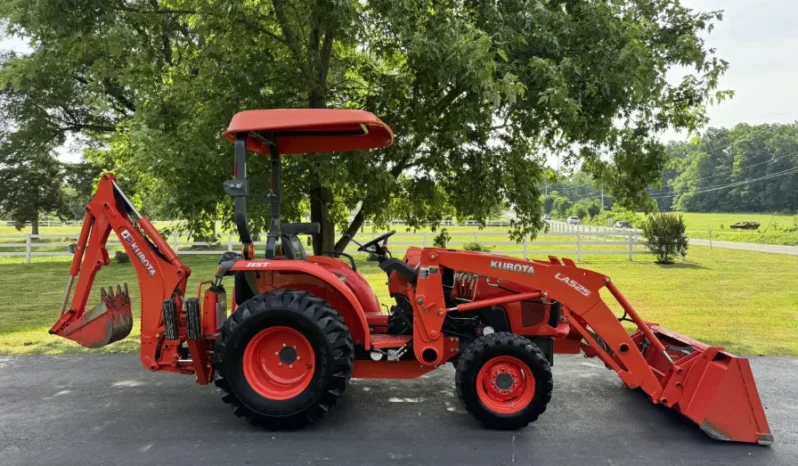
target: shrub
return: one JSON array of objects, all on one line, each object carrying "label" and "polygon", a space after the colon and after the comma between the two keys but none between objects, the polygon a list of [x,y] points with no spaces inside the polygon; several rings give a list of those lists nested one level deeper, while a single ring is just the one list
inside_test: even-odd
[{"label": "shrub", "polygon": [[647,221],[643,224],[643,234],[648,242],[647,246],[650,251],[657,256],[657,263],[666,264],[672,264],[674,258],[677,254],[685,256],[688,248],[688,239],[685,232],[686,230],[685,224],[681,215],[671,214],[659,214],[650,216]]},{"label": "shrub", "polygon": [[491,252],[494,246],[489,246],[476,242],[471,242],[463,245],[463,249],[468,251],[483,252]]},{"label": "shrub", "polygon": [[447,229],[443,228],[438,235],[435,236],[433,240],[433,246],[440,248],[446,248],[448,243],[451,239]]},{"label": "shrub", "polygon": [[130,262],[130,259],[126,252],[122,251],[116,251],[114,257],[115,262],[119,263],[120,264],[125,264]]}]

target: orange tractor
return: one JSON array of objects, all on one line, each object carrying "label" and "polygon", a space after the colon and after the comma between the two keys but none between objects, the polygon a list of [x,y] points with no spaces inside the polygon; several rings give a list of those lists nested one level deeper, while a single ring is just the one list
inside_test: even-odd
[{"label": "orange tractor", "polygon": [[[357,246],[359,251],[373,255],[388,278],[390,293],[396,304],[383,314],[378,299],[347,253],[308,257],[297,235],[319,233],[318,223],[280,224],[281,155],[358,150],[389,146],[394,138],[389,127],[369,112],[344,110],[255,110],[236,114],[224,134],[235,146],[234,179],[225,183],[225,191],[235,198],[235,220],[242,244],[241,254],[224,253],[214,279],[200,283],[193,297],[186,288],[190,270],[123,193],[113,175],[105,174],[86,210],[60,318],[49,331],[93,349],[127,337],[133,324],[127,287],[101,291],[102,304],[86,312],[86,303],[97,271],[110,262],[105,243],[113,230],[132,259],[141,292],[141,363],[149,370],[194,374],[199,385],[214,382],[237,415],[269,429],[294,429],[309,424],[327,413],[344,393],[351,378],[416,378],[449,362],[456,366],[455,388],[466,409],[479,421],[492,428],[521,428],[544,413],[553,391],[552,370],[554,353],[579,353],[598,358],[630,388],[643,390],[651,401],[681,412],[713,438],[770,445],[772,438],[748,361],[643,320],[607,276],[578,267],[570,260],[533,261],[498,255],[438,248],[409,248],[403,260],[391,257],[387,244],[392,231]],[[246,219],[246,152],[271,155],[271,220],[264,256],[257,257]],[[599,293],[605,288],[624,311],[622,318],[615,315]],[[232,275],[234,287],[229,300],[222,280]],[[623,325],[624,321],[637,329],[631,335]]]}]

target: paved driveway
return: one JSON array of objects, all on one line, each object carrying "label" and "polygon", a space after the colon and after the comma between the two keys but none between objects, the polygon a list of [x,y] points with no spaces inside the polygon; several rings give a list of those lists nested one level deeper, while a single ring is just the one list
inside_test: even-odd
[{"label": "paved driveway", "polygon": [[[798,246],[774,245],[769,244],[747,243],[712,240],[712,247],[715,248],[732,249],[750,251],[792,255],[798,256]],[[710,247],[710,241],[703,239],[695,239],[691,238],[689,241],[690,245],[703,246]]]},{"label": "paved driveway", "polygon": [[651,405],[640,393],[622,389],[618,377],[593,361],[573,356],[557,357],[555,364],[555,394],[548,410],[535,425],[517,432],[486,431],[463,412],[453,391],[453,370],[448,366],[425,378],[409,381],[354,380],[342,403],[321,422],[299,432],[266,432],[250,427],[219,401],[215,388],[196,386],[191,377],[168,374],[153,374],[142,370],[135,355],[89,355],[56,357],[0,357],[0,465],[188,464],[200,465],[299,464],[383,465],[387,464],[526,465],[796,465],[798,453],[798,358],[756,358],[751,362],[775,437],[774,447],[718,442],[667,409]]}]

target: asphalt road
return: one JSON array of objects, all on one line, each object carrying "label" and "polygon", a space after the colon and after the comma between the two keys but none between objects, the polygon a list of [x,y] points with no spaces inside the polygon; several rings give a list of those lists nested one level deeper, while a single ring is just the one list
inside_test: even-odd
[{"label": "asphalt road", "polygon": [[[712,240],[712,247],[715,248],[732,249],[750,251],[792,255],[798,256],[798,246],[774,245],[769,244],[747,243]],[[710,241],[703,239],[696,239],[690,238],[689,241],[690,245],[703,246],[710,247]]]},{"label": "asphalt road", "polygon": [[696,427],[665,408],[651,405],[640,392],[623,389],[617,376],[591,360],[574,356],[558,357],[555,362],[555,394],[547,411],[536,424],[516,433],[485,430],[463,411],[453,391],[453,370],[448,366],[425,378],[409,381],[354,380],[340,405],[318,424],[297,432],[266,432],[250,427],[219,400],[215,388],[196,386],[191,377],[169,374],[151,374],[140,367],[136,355],[51,356],[0,357],[0,465],[188,464],[219,465],[258,464],[332,464],[355,465],[387,464],[526,465],[796,465],[798,459],[798,358],[755,358],[752,364],[775,439],[773,447],[728,443],[712,440]]}]

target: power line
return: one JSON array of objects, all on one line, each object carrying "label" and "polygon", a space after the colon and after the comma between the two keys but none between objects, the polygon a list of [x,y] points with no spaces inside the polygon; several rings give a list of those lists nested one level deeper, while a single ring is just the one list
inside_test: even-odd
[{"label": "power line", "polygon": [[[699,150],[698,152],[709,154],[714,154],[718,151],[724,151],[730,148],[734,145],[734,141],[721,148],[717,146],[708,150]],[[746,170],[753,167],[764,164],[771,163],[789,156],[796,155],[794,154],[789,154],[766,161],[740,168],[739,170]],[[694,181],[699,181],[724,175],[734,173],[733,167],[732,170],[711,175],[695,179]],[[754,131],[747,137],[757,136],[766,132],[770,129],[769,128],[765,128],[758,131]],[[648,194],[660,194],[666,192],[664,189],[657,192],[652,192]]]},{"label": "power line", "polygon": [[653,197],[651,199],[665,199],[675,197],[684,194],[698,194],[716,191],[733,187],[743,186],[752,183],[771,179],[792,174],[798,173],[798,166],[775,173],[763,176],[758,178],[736,182],[725,185],[721,185],[704,188],[694,191],[679,193],[665,196]]},{"label": "power line", "polygon": [[[788,157],[798,155],[798,153],[791,153],[743,167],[737,169],[737,172],[763,165],[769,165]],[[733,167],[731,170],[713,174],[698,178],[690,181],[695,182],[730,174],[734,174],[735,170]],[[715,154],[719,151],[724,151],[732,147],[736,143],[732,142],[723,147],[716,147],[706,150],[698,150],[707,154]],[[652,199],[663,199],[677,196],[680,194],[673,194],[662,196],[654,196],[668,191],[661,189],[658,191],[653,191],[648,193]],[[551,186],[550,189],[554,190],[567,192],[581,189],[583,187],[578,186]],[[593,190],[578,199],[598,199],[601,194],[601,190]],[[764,128],[758,131],[753,131],[745,137],[748,139],[767,132],[771,128]],[[700,190],[713,188],[725,189],[721,185],[717,185],[704,188],[700,188],[699,192],[710,192]],[[743,180],[742,184],[759,180]],[[569,200],[575,200],[569,196]],[[728,187],[734,187],[730,184]]]},{"label": "power line", "polygon": [[[771,164],[776,162],[789,156],[796,155],[794,154],[789,154],[787,155],[783,155],[776,158],[754,164],[744,167],[739,168],[738,171],[747,170],[754,167],[766,164]],[[732,174],[736,171],[733,169],[730,171],[724,172],[706,176],[691,180],[695,182],[712,178],[724,175]],[[649,194],[659,194],[655,192]],[[661,190],[659,193],[665,192]]]}]

